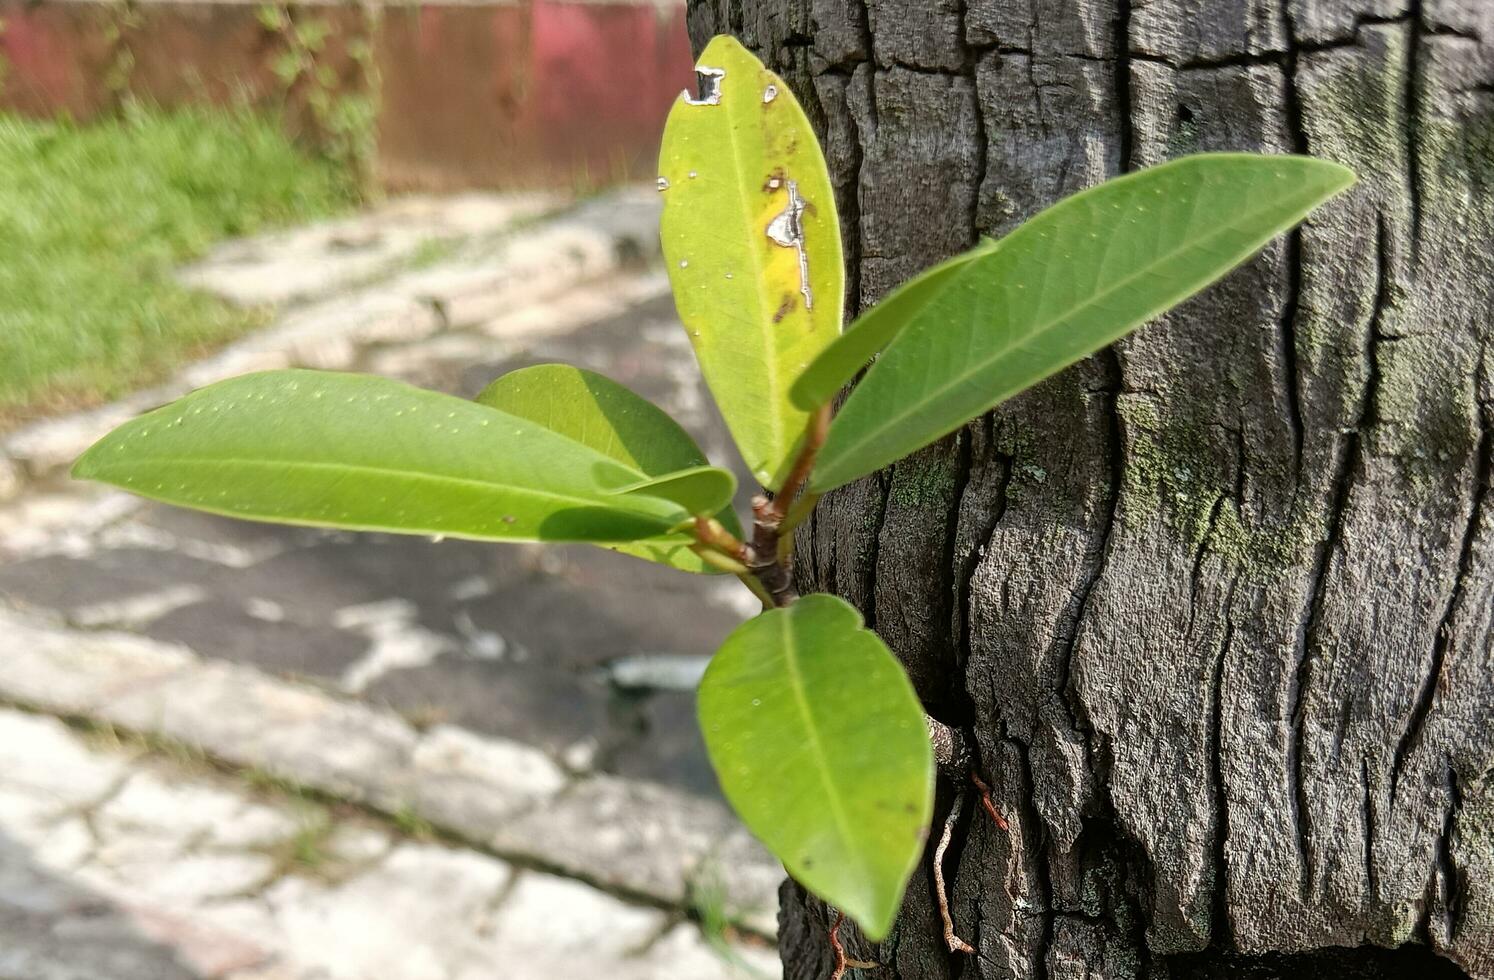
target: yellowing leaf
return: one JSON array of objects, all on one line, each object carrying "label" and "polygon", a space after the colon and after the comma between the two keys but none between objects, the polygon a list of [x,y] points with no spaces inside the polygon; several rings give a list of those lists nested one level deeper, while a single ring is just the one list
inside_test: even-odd
[{"label": "yellowing leaf", "polygon": [[723,36],[711,41],[697,66],[704,86],[699,97],[683,94],[670,113],[661,153],[659,186],[665,199],[660,233],[678,310],[694,346],[706,380],[751,471],[766,487],[778,488],[808,421],[808,413],[794,404],[789,392],[799,375],[841,332],[844,302],[844,263],[834,197],[823,155],[805,114],[786,84],[734,39]]}]

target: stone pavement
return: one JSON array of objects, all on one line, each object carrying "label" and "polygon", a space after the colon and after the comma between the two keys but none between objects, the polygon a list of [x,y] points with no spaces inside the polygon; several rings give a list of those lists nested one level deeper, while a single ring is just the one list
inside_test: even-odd
[{"label": "stone pavement", "polygon": [[773,975],[777,958],[764,946],[716,939],[716,948],[677,912],[625,902],[587,885],[431,839],[420,828],[377,820],[359,811],[281,789],[271,779],[228,776],[189,756],[169,756],[99,727],[83,734],[53,718],[0,708],[0,977],[17,980],[387,980],[579,980],[604,974],[619,980],[704,980]]},{"label": "stone pavement", "polygon": [[[277,324],[193,367],[171,383],[118,404],[10,434],[0,446],[0,581],[0,701],[167,737],[233,767],[272,772],[277,779],[398,818],[419,820],[503,858],[598,884],[609,893],[681,911],[715,879],[727,914],[764,935],[773,930],[773,890],[782,872],[738,827],[720,800],[693,718],[693,687],[707,654],[755,605],[734,580],[688,576],[595,549],[506,546],[272,527],[179,511],[64,480],[60,469],[97,436],[123,418],[218,377],[289,364],[376,372],[469,396],[507,369],[558,359],[601,370],[673,412],[717,461],[734,459],[674,315],[665,278],[648,267],[657,250],[655,196],[626,190],[565,211],[539,198],[397,203],[387,213],[227,247],[186,273],[192,282],[240,302],[274,305]],[[469,975],[387,971],[381,977]]]}]

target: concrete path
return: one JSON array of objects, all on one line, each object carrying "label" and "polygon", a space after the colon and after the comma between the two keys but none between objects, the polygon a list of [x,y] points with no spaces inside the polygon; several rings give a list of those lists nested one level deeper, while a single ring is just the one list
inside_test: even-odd
[{"label": "concrete path", "polygon": [[[720,799],[694,724],[693,688],[706,655],[755,605],[734,580],[687,576],[592,548],[544,549],[282,528],[217,519],[65,482],[60,468],[117,421],[217,377],[288,364],[371,371],[470,396],[498,374],[532,363],[562,360],[603,371],[676,414],[717,461],[734,458],[693,363],[662,275],[648,269],[656,247],[656,203],[650,195],[628,192],[546,216],[550,201],[512,199],[395,205],[389,212],[228,248],[186,273],[193,283],[239,301],[277,306],[277,325],[190,369],[174,382],[120,404],[11,434],[0,446],[0,659],[0,699],[33,711],[93,719],[194,751],[240,772],[271,771],[277,780],[481,847],[480,855],[410,842],[391,847],[396,867],[358,878],[411,888],[412,902],[453,863],[498,882],[484,900],[511,889],[504,859],[598,884],[597,907],[610,909],[622,897],[685,914],[705,893],[750,930],[771,934],[778,866],[740,830]],[[628,949],[692,951],[659,917],[623,905]],[[322,961],[280,940],[262,916],[248,930],[251,940],[313,968]],[[1,822],[0,869],[21,866],[15,841],[42,864],[34,840]],[[361,929],[334,884],[303,900]],[[454,946],[493,953],[505,931],[486,923]],[[458,963],[374,976],[491,976]],[[707,972],[670,973],[656,965],[630,976],[716,976]],[[501,973],[506,976],[593,976],[592,968],[572,972]],[[557,882],[528,888],[557,895],[581,886]],[[0,765],[0,800],[14,782]],[[453,886],[452,902],[483,889]],[[18,715],[15,724],[51,724]]]}]

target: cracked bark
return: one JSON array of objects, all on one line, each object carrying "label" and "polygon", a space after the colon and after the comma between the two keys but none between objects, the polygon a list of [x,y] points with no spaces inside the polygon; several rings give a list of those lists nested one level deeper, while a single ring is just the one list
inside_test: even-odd
[{"label": "cracked bark", "polygon": [[[833,591],[858,605],[904,660],[931,713],[975,732],[977,763],[1011,829],[967,816],[947,858],[957,930],[978,949],[968,958],[945,953],[926,861],[893,936],[878,948],[843,930],[851,957],[887,964],[867,976],[908,978],[1494,975],[1494,149],[1494,5],[1476,0],[690,0],[690,26],[697,45],[718,31],[734,32],[788,77],[824,132],[847,239],[854,306],[869,304],[911,274],[1106,176],[1196,150],[1306,151],[1354,166],[1362,185],[1207,294],[888,471],[832,494],[803,534],[796,571],[801,588]],[[792,980],[828,976],[827,910],[786,883],[780,945]]]}]

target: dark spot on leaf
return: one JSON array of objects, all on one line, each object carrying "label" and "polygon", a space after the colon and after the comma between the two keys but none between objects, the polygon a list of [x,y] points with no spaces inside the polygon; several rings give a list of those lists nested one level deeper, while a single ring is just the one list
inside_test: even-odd
[{"label": "dark spot on leaf", "polygon": [[794,308],[794,297],[786,295],[774,316],[773,321],[776,324],[781,323]]},{"label": "dark spot on leaf", "polygon": [[771,173],[767,177],[762,187],[763,193],[773,193],[782,188],[787,180],[786,173],[782,167],[778,167]]}]

